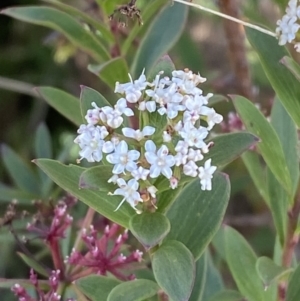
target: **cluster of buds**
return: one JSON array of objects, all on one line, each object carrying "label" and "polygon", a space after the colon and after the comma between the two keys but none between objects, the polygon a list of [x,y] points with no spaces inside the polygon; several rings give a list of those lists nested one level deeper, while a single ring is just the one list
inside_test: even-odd
[{"label": "cluster of buds", "polygon": [[[277,22],[276,34],[279,39],[279,45],[285,45],[285,44],[294,42],[296,38],[296,35],[300,27],[299,21],[300,17],[300,4],[298,0],[290,0],[286,9],[286,14],[279,20]],[[300,42],[295,42],[294,46],[297,52],[300,52]]]},{"label": "cluster of buds", "polygon": [[[34,273],[33,269],[31,269],[30,274],[30,281],[31,285],[35,288],[35,293],[36,297],[35,298],[28,294],[28,293],[24,287],[23,287],[19,284],[15,284],[11,289],[13,293],[17,296],[19,301],[60,301],[61,297],[57,291],[58,289],[59,283],[60,271],[58,270],[53,270],[48,280],[49,286],[50,287],[47,293],[43,291],[35,273]],[[74,299],[68,299],[65,301],[74,301]]]},{"label": "cluster of buds", "polygon": [[[138,250],[135,251],[126,256],[119,252],[128,238],[127,230],[122,234],[117,235],[120,229],[120,226],[114,224],[110,227],[107,225],[104,232],[104,235],[99,238],[98,233],[92,225],[89,230],[83,229],[81,237],[87,250],[84,254],[73,249],[71,255],[66,258],[65,262],[74,266],[72,270],[72,279],[75,280],[79,278],[90,274],[107,275],[107,273],[113,274],[117,278],[121,280],[131,280],[135,278],[133,274],[127,275],[123,274],[121,270],[127,271],[129,268],[133,268],[133,264],[137,262],[141,262],[143,253]],[[110,243],[115,236],[117,236],[112,246]]]},{"label": "cluster of buds", "polygon": [[[78,130],[78,135],[74,141],[82,148],[79,153],[81,157],[79,161],[84,158],[90,162],[97,162],[104,160],[113,165],[112,170],[112,176],[108,181],[120,186],[112,194],[124,197],[117,209],[126,201],[135,209],[137,204],[144,201],[140,193],[146,191],[155,204],[157,190],[155,182],[159,176],[167,178],[171,188],[175,189],[178,185],[182,174],[191,177],[199,177],[202,190],[212,190],[211,180],[216,167],[211,165],[211,159],[206,160],[202,166],[200,164],[204,157],[203,153],[208,153],[211,145],[204,141],[215,124],[219,123],[223,120],[222,116],[216,113],[214,109],[207,106],[211,94],[204,96],[201,89],[197,87],[200,83],[205,83],[206,79],[186,69],[172,72],[172,77],[163,77],[163,72],[159,72],[152,82],[148,82],[143,72],[138,79],[124,84],[116,83],[115,92],[125,96],[119,99],[114,107],[106,106],[100,108],[93,102],[93,109],[89,109],[85,117],[87,124],[82,124]],[[120,128],[124,122],[123,115],[139,120],[139,129],[124,127]],[[162,119],[162,128],[155,128],[151,122],[152,119]],[[138,111],[140,116],[135,116],[134,111]]]}]

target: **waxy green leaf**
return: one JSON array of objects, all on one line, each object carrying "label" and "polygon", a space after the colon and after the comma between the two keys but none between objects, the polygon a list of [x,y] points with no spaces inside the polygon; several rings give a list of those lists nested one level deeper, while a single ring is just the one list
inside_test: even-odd
[{"label": "waxy green leaf", "polygon": [[261,153],[266,163],[273,173],[276,178],[287,191],[291,193],[293,189],[290,174],[288,169],[287,164],[280,141],[274,129],[260,111],[255,105],[245,98],[240,96],[232,96],[235,107],[247,130],[256,135],[261,139],[261,142],[257,144],[257,146]]},{"label": "waxy green leaf", "polygon": [[52,8],[44,6],[23,6],[21,7],[14,7],[5,9],[0,12],[3,14],[15,18],[22,21],[30,23],[47,27],[60,32],[66,36],[73,44],[82,49],[88,53],[95,59],[98,61],[106,60],[110,58],[109,54],[105,48],[93,34],[85,29],[78,21],[68,14],[59,10]]},{"label": "waxy green leaf", "polygon": [[114,91],[116,82],[125,83],[129,81],[130,81],[130,79],[128,75],[129,71],[126,60],[122,57],[117,57],[99,65],[89,65],[88,68],[89,71],[100,77],[101,80],[105,83],[112,89],[113,89]]},{"label": "waxy green leaf", "polygon": [[161,245],[157,251],[155,251],[152,257],[152,265],[155,278],[157,282],[173,301],[188,301],[193,288],[195,275],[195,264],[194,259],[191,253],[182,243],[173,240],[165,242]]},{"label": "waxy green leaf", "polygon": [[249,301],[264,301],[271,300],[269,290],[265,291],[262,281],[259,278],[255,266],[257,258],[253,251],[244,238],[235,230],[229,227],[225,227],[225,246],[227,262],[232,275],[241,294],[245,296]]},{"label": "waxy green leaf", "polygon": [[184,5],[178,3],[174,3],[172,7],[167,6],[163,11],[159,13],[153,21],[148,31],[145,35],[139,47],[132,66],[132,73],[133,77],[138,77],[141,73],[144,68],[148,73],[157,60],[163,55],[173,46],[180,36],[184,28],[187,17],[188,7]]},{"label": "waxy green leaf", "polygon": [[256,269],[259,276],[263,282],[265,286],[269,286],[272,282],[280,280],[283,278],[287,278],[288,275],[293,271],[292,269],[288,269],[277,265],[274,261],[267,257],[259,257],[256,263]]},{"label": "waxy green leaf", "polygon": [[136,212],[126,203],[124,203],[119,210],[115,211],[121,200],[121,197],[109,195],[105,192],[79,188],[79,180],[81,175],[85,169],[74,165],[65,165],[58,162],[59,161],[44,159],[38,159],[34,161],[56,184],[82,201],[95,210],[109,219],[127,228],[129,227],[129,220]]},{"label": "waxy green leaf", "polygon": [[107,299],[107,301],[142,301],[153,296],[157,294],[159,287],[155,282],[149,280],[143,279],[135,279],[137,280],[126,282],[124,282],[115,287],[110,293]]},{"label": "waxy green leaf", "polygon": [[283,57],[288,55],[288,53],[284,47],[278,45],[278,40],[274,37],[272,37],[254,29],[249,28],[245,28],[247,37],[250,43],[257,53],[259,57],[265,72],[274,90],[288,113],[300,128],[300,87],[299,82],[289,70],[280,62]]},{"label": "waxy green leaf", "polygon": [[156,63],[152,68],[150,71],[148,77],[147,75],[147,80],[150,82],[154,80],[157,74],[158,74],[162,71],[161,77],[163,77],[167,76],[170,78],[172,77],[172,73],[175,69],[175,66],[173,62],[169,56],[167,55],[163,55]]},{"label": "waxy green leaf", "polygon": [[289,280],[288,285],[286,296],[286,301],[299,301],[300,291],[299,281],[300,277],[300,265],[298,265],[296,269],[291,276]]},{"label": "waxy green leaf", "polygon": [[170,230],[170,223],[166,216],[158,212],[151,213],[147,212],[143,212],[145,213],[135,215],[131,218],[130,223],[130,229],[134,235],[146,249],[150,249],[160,243],[168,233]]},{"label": "waxy green leaf", "polygon": [[294,75],[297,80],[300,81],[300,65],[290,57],[286,56],[281,59],[281,63],[288,68],[290,72]]},{"label": "waxy green leaf", "polygon": [[191,296],[189,301],[208,301],[212,295],[219,291],[223,289],[223,285],[221,276],[219,272],[214,265],[210,254],[208,248],[196,263],[196,274],[194,286]]},{"label": "waxy green leaf", "polygon": [[201,190],[201,186],[199,180],[195,180],[190,184],[185,186],[172,205],[167,213],[167,217],[169,218],[171,225],[171,230],[167,237],[168,240],[177,240],[183,243],[192,253],[196,259],[199,258],[217,231],[223,219],[230,195],[230,183],[227,175],[216,172],[212,180],[212,191],[205,191]]},{"label": "waxy green leaf", "polygon": [[100,301],[107,300],[109,294],[112,290],[114,288],[122,282],[116,279],[105,276],[91,275],[86,277],[78,279],[75,283],[79,287],[80,291],[84,293],[87,297],[93,301]]},{"label": "waxy green leaf", "polygon": [[97,91],[91,88],[85,86],[81,86],[80,103],[82,118],[84,121],[88,110],[93,109],[92,105],[93,101],[99,108],[106,106],[111,106],[104,96],[103,96]]},{"label": "waxy green leaf", "polygon": [[37,175],[34,172],[23,160],[19,155],[14,152],[11,148],[6,145],[1,145],[1,153],[3,162],[12,179],[16,185],[21,190],[30,194],[38,196],[40,192],[40,189]]},{"label": "waxy green leaf", "polygon": [[114,191],[116,189],[116,185],[112,183],[108,183],[108,181],[112,176],[112,168],[111,166],[103,165],[99,165],[101,166],[97,166],[89,168],[84,170],[81,175],[79,181],[79,187],[83,189],[92,189],[101,191],[106,193]]},{"label": "waxy green leaf", "polygon": [[38,87],[36,90],[47,103],[65,117],[78,126],[82,124],[83,120],[81,115],[79,99],[70,94],[58,89],[51,87]]},{"label": "waxy green leaf", "polygon": [[33,258],[31,258],[25,254],[20,252],[17,252],[17,253],[27,266],[34,269],[36,272],[43,276],[47,278],[49,277],[49,272],[51,271],[47,271],[45,267],[43,266],[37,261]]}]

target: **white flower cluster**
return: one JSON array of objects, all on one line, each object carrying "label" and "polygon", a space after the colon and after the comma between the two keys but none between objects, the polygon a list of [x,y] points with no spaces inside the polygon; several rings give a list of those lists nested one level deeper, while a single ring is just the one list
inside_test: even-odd
[{"label": "white flower cluster", "polygon": [[[279,39],[279,45],[284,45],[287,43],[291,43],[296,40],[296,35],[300,27],[300,24],[296,22],[298,22],[300,18],[300,5],[298,0],[290,0],[286,9],[286,13],[282,18],[282,19],[277,21],[278,28],[277,26],[276,31],[277,36]],[[300,42],[295,42],[294,46],[297,52],[300,52]]]},{"label": "white flower cluster", "polygon": [[[93,102],[93,109],[88,110],[86,117],[87,125],[81,125],[78,131],[78,135],[74,141],[80,146],[80,160],[84,158],[91,162],[97,162],[104,160],[113,165],[112,170],[112,177],[107,181],[119,185],[112,195],[124,196],[117,210],[126,200],[134,209],[139,202],[150,201],[154,206],[157,190],[157,178],[161,176],[167,178],[173,190],[177,187],[182,174],[192,177],[199,177],[202,190],[212,190],[211,180],[216,167],[211,165],[211,159],[207,160],[202,166],[198,166],[203,158],[203,154],[209,151],[210,145],[204,142],[214,125],[222,121],[223,117],[216,113],[214,109],[206,106],[212,94],[205,96],[197,86],[207,80],[199,75],[194,74],[189,70],[172,71],[172,78],[162,76],[163,72],[158,73],[153,82],[147,82],[144,71],[138,79],[124,84],[116,83],[115,92],[122,94],[125,98],[120,98],[114,107],[106,106],[100,108]],[[140,129],[125,127],[119,129],[123,123],[123,115],[132,116],[140,121]],[[153,113],[165,117],[165,127],[157,128],[148,123]],[[140,116],[134,116],[134,110],[138,111]]]}]

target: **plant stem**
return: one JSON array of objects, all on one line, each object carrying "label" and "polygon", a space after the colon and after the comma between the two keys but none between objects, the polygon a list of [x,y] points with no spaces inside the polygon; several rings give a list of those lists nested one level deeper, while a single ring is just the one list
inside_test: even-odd
[{"label": "plant stem", "polygon": [[276,34],[273,32],[256,25],[249,23],[233,17],[227,15],[211,9],[201,6],[201,5],[189,2],[187,2],[184,0],[173,0],[179,3],[187,5],[210,13],[221,17],[232,21],[243,25],[247,27],[252,28],[256,30],[264,33],[271,36],[276,37]]},{"label": "plant stem", "polygon": [[60,273],[61,279],[64,279],[64,265],[62,257],[60,250],[60,247],[57,239],[54,238],[49,241],[50,247],[51,252],[54,265],[54,266],[56,270],[60,270]]}]

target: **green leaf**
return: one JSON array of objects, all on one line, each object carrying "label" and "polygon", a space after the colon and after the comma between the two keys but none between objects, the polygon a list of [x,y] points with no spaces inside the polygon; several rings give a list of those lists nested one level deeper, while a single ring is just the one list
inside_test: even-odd
[{"label": "green leaf", "polygon": [[286,297],[286,301],[299,301],[300,291],[299,281],[300,277],[300,265],[298,265],[296,269],[291,276],[289,280],[288,285]]},{"label": "green leaf", "polygon": [[272,86],[283,105],[296,124],[300,127],[300,86],[298,81],[288,69],[279,62],[285,56],[289,54],[284,47],[278,45],[278,41],[276,38],[272,37],[253,29],[246,28],[246,34],[249,41],[259,56],[261,62],[265,72]]},{"label": "green leaf", "polygon": [[88,110],[93,109],[92,104],[94,101],[99,108],[106,106],[111,106],[104,96],[103,96],[97,91],[91,88],[85,86],[81,86],[80,103],[81,112],[82,118],[84,121]]},{"label": "green leaf", "polygon": [[292,188],[292,184],[289,172],[281,144],[279,139],[274,129],[260,111],[255,105],[245,98],[240,96],[233,96],[233,102],[238,113],[248,131],[258,136],[262,140],[257,146],[261,153],[266,163],[273,173],[276,178],[283,186],[287,191],[291,193]]},{"label": "green leaf", "polygon": [[110,293],[107,299],[107,301],[142,301],[153,296],[157,294],[159,287],[155,282],[149,280],[143,279],[137,279],[133,281],[124,282],[115,287]]},{"label": "green leaf", "polygon": [[90,25],[96,30],[98,31],[98,35],[108,42],[112,42],[114,41],[114,37],[110,30],[105,26],[101,23],[100,24],[101,20],[98,18],[97,20],[93,18],[89,15],[72,6],[63,3],[56,0],[42,0],[45,2],[50,3],[58,7],[62,10],[63,10],[69,14],[79,18],[85,22]]},{"label": "green leaf", "polygon": [[[0,288],[10,288],[17,283],[21,285],[22,287],[27,288],[32,288],[32,284],[30,280],[24,279],[12,279],[0,278]],[[49,290],[50,289],[49,284],[49,280],[40,280],[39,278],[39,284],[41,289],[45,290]]]},{"label": "green leaf", "polygon": [[298,138],[296,126],[292,119],[288,114],[283,106],[277,98],[275,98],[272,108],[271,115],[271,123],[277,134],[281,143],[282,147],[285,157],[287,165],[292,181],[293,188],[293,192],[292,196],[295,195],[299,180],[299,172],[298,147]]},{"label": "green leaf", "polygon": [[90,65],[88,66],[88,70],[98,76],[99,76],[102,81],[107,84],[110,88],[114,90],[116,82],[124,83],[129,81],[129,79],[128,75],[129,71],[126,60],[122,57],[117,57],[99,65]]},{"label": "green leaf", "polygon": [[38,87],[36,90],[41,96],[49,105],[55,109],[65,117],[78,126],[82,124],[83,120],[81,115],[79,99],[70,94],[58,89],[50,87]]},{"label": "green leaf", "polygon": [[122,282],[116,279],[105,276],[91,275],[86,277],[78,279],[75,283],[84,294],[93,301],[100,301],[107,300],[109,294],[112,290],[114,288]]},{"label": "green leaf", "polygon": [[289,205],[293,203],[293,197],[297,189],[299,178],[299,166],[297,150],[298,138],[296,127],[293,121],[279,101],[275,98],[271,113],[271,123],[277,134],[281,143],[287,165],[292,182],[293,187],[292,192],[290,195],[284,190],[270,170],[268,170],[268,183],[270,206],[277,232],[279,236],[281,244],[284,244],[287,227],[287,213]]},{"label": "green leaf", "polygon": [[16,154],[13,150],[6,145],[1,145],[1,152],[4,165],[6,168],[15,184],[22,190],[28,193],[32,194],[39,195],[40,192],[38,179],[36,175],[23,160],[23,159]]},{"label": "green leaf", "polygon": [[17,200],[19,204],[31,204],[31,201],[35,199],[36,199],[37,195],[26,192],[26,191],[13,188],[11,188],[1,183],[0,184],[0,200],[3,201],[11,202],[14,198],[15,199]]},{"label": "green leaf", "polygon": [[221,277],[218,271],[214,265],[209,252],[207,248],[206,250],[196,264],[196,274],[194,286],[191,296],[189,301],[208,301],[212,295],[219,291],[223,289],[223,285]]},{"label": "green leaf", "polygon": [[266,172],[263,167],[261,162],[260,161],[260,157],[256,152],[252,151],[248,151],[244,153],[243,153],[241,157],[258,191],[268,205],[270,203],[268,191],[267,189]]},{"label": "green leaf", "polygon": [[208,153],[204,155],[203,162],[211,157],[212,160],[212,165],[215,165],[219,167],[222,167],[228,164],[237,158],[245,151],[256,144],[258,140],[258,138],[250,133],[244,132],[234,133],[220,135],[216,137],[209,140],[208,143],[213,141],[213,146]]},{"label": "green leaf", "polygon": [[37,157],[42,158],[51,158],[52,156],[52,143],[50,133],[47,127],[44,123],[41,123],[38,127],[36,132],[35,139],[35,153]]},{"label": "green leaf", "polygon": [[170,230],[170,223],[168,219],[162,214],[158,212],[150,213],[146,212],[141,214],[135,215],[131,218],[129,225],[130,225],[130,229],[134,235],[146,249],[150,249],[160,243],[168,233]]},{"label": "green leaf", "polygon": [[49,274],[45,268],[34,259],[29,257],[26,255],[20,252],[17,252],[17,253],[20,257],[26,264],[28,267],[32,268],[41,275],[46,277],[47,279],[49,276]]},{"label": "green leaf", "polygon": [[[52,158],[53,154],[52,153],[52,143],[50,133],[47,127],[44,123],[41,123],[38,128],[36,132],[35,139],[35,153],[37,158]],[[39,176],[42,184],[41,193],[42,191],[42,196],[46,198],[48,196],[49,192],[51,189],[52,182],[39,168]]]},{"label": "green leaf", "polygon": [[177,241],[168,241],[163,243],[157,251],[153,254],[152,261],[152,266],[155,278],[157,282],[173,301],[183,301],[188,300],[193,289],[195,273],[195,265],[193,257],[190,251],[181,243]]},{"label": "green leaf", "polygon": [[177,240],[183,243],[192,253],[196,259],[199,258],[217,231],[223,219],[229,199],[230,191],[230,184],[227,175],[219,173],[215,173],[212,182],[212,191],[205,191],[201,190],[201,186],[199,180],[195,180],[191,183],[183,188],[182,192],[177,198],[167,213],[167,217],[169,218],[171,225],[171,230],[167,237],[168,240]]},{"label": "green leaf", "polygon": [[187,17],[188,10],[187,6],[178,3],[174,3],[172,7],[167,6],[153,21],[148,31],[141,42],[134,60],[132,67],[132,73],[134,77],[140,76],[144,67],[147,73],[158,59],[163,55],[173,46],[180,36],[184,28]]},{"label": "green leaf", "polygon": [[154,80],[157,74],[159,74],[159,72],[164,71],[164,72],[162,75],[162,77],[167,76],[170,78],[172,77],[172,73],[175,69],[175,66],[173,62],[169,56],[167,55],[163,55],[150,70],[147,80],[150,82]]},{"label": "green leaf", "polygon": [[245,299],[240,293],[240,292],[232,290],[223,290],[212,297],[209,301],[244,301]]},{"label": "green leaf", "polygon": [[58,31],[66,36],[73,44],[82,49],[88,53],[95,59],[99,61],[106,60],[110,58],[109,54],[102,44],[97,40],[93,34],[85,29],[79,22],[68,14],[53,8],[40,6],[25,6],[21,7],[14,7],[5,9],[0,12],[3,14],[15,18],[22,21],[27,22],[38,25],[44,26]]},{"label": "green leaf", "polygon": [[54,160],[42,159],[38,159],[34,161],[54,182],[62,188],[76,197],[101,214],[124,227],[128,228],[130,219],[136,212],[125,202],[118,211],[114,212],[121,200],[120,197],[108,195],[104,192],[98,191],[81,189],[78,187],[80,176],[85,169],[74,165],[67,166]]},{"label": "green leaf", "polygon": [[293,269],[289,269],[276,265],[274,261],[267,257],[259,257],[256,263],[256,269],[259,276],[266,286],[269,286],[272,282],[280,280],[285,277],[287,277],[292,270]]},{"label": "green leaf", "polygon": [[112,183],[108,183],[108,180],[111,178],[112,174],[112,168],[111,166],[99,165],[101,166],[97,166],[89,168],[84,170],[80,177],[79,182],[79,187],[85,189],[93,189],[108,193],[109,192],[111,192],[116,189],[116,186]]},{"label": "green leaf", "polygon": [[240,292],[250,301],[256,301],[271,300],[266,298],[268,295],[268,291],[264,291],[263,283],[261,281],[258,277],[255,266],[257,258],[253,251],[244,238],[235,230],[229,227],[226,227],[225,232],[225,246],[227,262],[228,266]]},{"label": "green leaf", "polygon": [[286,56],[281,59],[281,63],[288,68],[290,72],[294,75],[297,80],[300,81],[300,68],[299,64],[290,57]]}]

